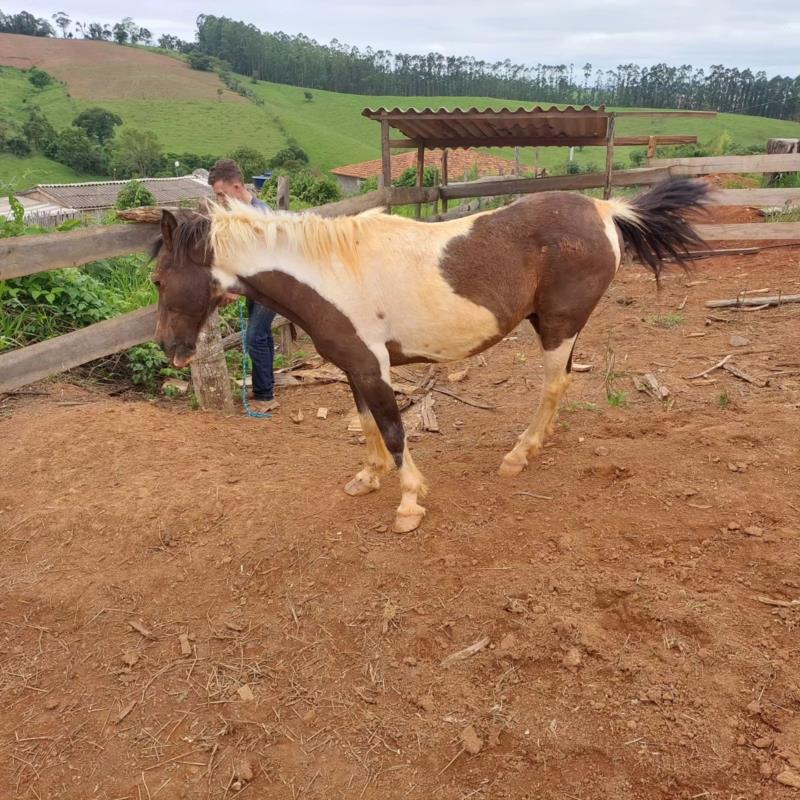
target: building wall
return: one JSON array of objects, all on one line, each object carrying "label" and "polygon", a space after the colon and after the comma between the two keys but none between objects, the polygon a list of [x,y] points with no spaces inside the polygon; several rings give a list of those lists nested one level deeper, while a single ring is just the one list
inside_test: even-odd
[{"label": "building wall", "polygon": [[361,187],[362,182],[361,179],[349,176],[335,175],[336,179],[339,184],[341,190],[344,195],[352,195],[358,193]]}]

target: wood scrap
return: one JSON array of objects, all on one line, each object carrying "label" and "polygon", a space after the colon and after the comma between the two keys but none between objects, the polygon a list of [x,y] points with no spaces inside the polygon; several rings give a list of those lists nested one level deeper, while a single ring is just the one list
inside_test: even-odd
[{"label": "wood scrap", "polygon": [[128,624],[131,628],[139,633],[144,637],[153,640],[156,638],[150,630],[140,623],[134,620],[130,620]]},{"label": "wood scrap", "polygon": [[490,637],[485,637],[463,649],[453,653],[440,662],[440,666],[445,667],[457,661],[463,660],[472,656],[479,652],[489,645],[490,641]]},{"label": "wood scrap", "polygon": [[773,305],[779,305],[800,302],[800,294],[794,295],[779,295],[760,297],[744,297],[741,295],[735,298],[731,299],[714,300],[706,301],[705,306],[708,308],[726,308],[746,306]]},{"label": "wood scrap", "polygon": [[664,400],[670,396],[670,390],[659,382],[655,375],[651,373],[646,373],[640,378],[634,375],[633,380],[635,387],[638,391],[646,393],[654,399],[659,400]]},{"label": "wood scrap", "polygon": [[791,601],[775,599],[765,596],[757,596],[755,599],[759,602],[771,606],[787,608],[800,606],[800,599],[791,600]]},{"label": "wood scrap", "polygon": [[695,375],[689,376],[688,375],[687,380],[691,380],[705,377],[712,372],[724,366],[733,355],[734,354],[727,354],[723,359],[704,371]]},{"label": "wood scrap", "polygon": [[573,362],[571,368],[573,372],[583,373],[591,371],[593,368],[593,364],[585,364]]},{"label": "wood scrap", "polygon": [[433,407],[435,402],[430,392],[419,403],[422,422],[422,429],[431,432],[440,432],[439,424],[434,412]]},{"label": "wood scrap", "polygon": [[449,373],[447,377],[449,382],[453,383],[457,383],[463,381],[468,377],[469,371],[469,365],[463,369],[459,370]]},{"label": "wood scrap", "polygon": [[328,413],[328,407],[319,407],[315,416],[319,419],[327,419]]},{"label": "wood scrap", "polygon": [[443,388],[433,385],[431,390],[453,398],[467,405],[487,410],[495,410],[496,406],[486,403],[482,401],[460,395],[448,389]]},{"label": "wood scrap", "polygon": [[124,720],[133,710],[137,704],[137,700],[133,700],[122,710],[115,720],[115,724],[118,724]]},{"label": "wood scrap", "polygon": [[758,378],[754,378],[734,365],[729,363],[725,363],[722,368],[734,375],[736,377],[760,388],[765,388],[768,384],[768,382]]}]

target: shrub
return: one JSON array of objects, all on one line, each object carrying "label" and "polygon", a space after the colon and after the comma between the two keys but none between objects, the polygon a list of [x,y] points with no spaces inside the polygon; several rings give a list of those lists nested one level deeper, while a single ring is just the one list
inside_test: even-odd
[{"label": "shrub", "polygon": [[[315,175],[306,169],[288,173],[290,197],[295,202],[292,206],[309,207],[321,205],[341,199],[341,191],[337,182],[331,175]],[[272,206],[276,204],[277,183],[279,175],[275,173],[263,187],[261,197]]]},{"label": "shrub", "polygon": [[55,82],[52,76],[48,73],[35,67],[32,67],[29,72],[28,78],[31,84],[38,89],[42,89]]},{"label": "shrub", "polygon": [[120,116],[100,107],[93,107],[81,112],[73,121],[73,125],[84,130],[89,136],[100,144],[104,144],[113,138],[115,127],[121,125],[123,121]]},{"label": "shrub", "polygon": [[210,57],[198,51],[193,51],[188,54],[188,61],[191,69],[202,71],[211,71],[211,61]]},{"label": "shrub", "polygon": [[269,162],[269,167],[276,169],[285,169],[289,170],[296,169],[300,169],[309,163],[309,158],[306,152],[295,142],[290,142],[288,146],[277,152]]},{"label": "shrub", "polygon": [[29,109],[29,117],[23,126],[23,134],[32,147],[43,152],[54,145],[57,138],[57,132],[38,107],[34,106]]},{"label": "shrub", "polygon": [[[392,182],[395,187],[411,187],[416,186],[417,180],[417,172],[416,167],[409,167],[396,179]],[[437,168],[428,166],[424,168],[423,175],[423,185],[429,187],[438,185],[439,179],[439,172]]]},{"label": "shrub", "polygon": [[156,200],[152,193],[142,184],[136,180],[131,180],[121,189],[117,196],[115,207],[120,210],[156,205]]}]

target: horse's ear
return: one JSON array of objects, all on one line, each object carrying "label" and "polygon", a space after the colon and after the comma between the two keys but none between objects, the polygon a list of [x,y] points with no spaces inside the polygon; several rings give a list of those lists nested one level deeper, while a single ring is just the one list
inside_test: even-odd
[{"label": "horse's ear", "polygon": [[164,209],[161,216],[161,231],[164,244],[172,250],[174,233],[178,223],[177,219],[171,211]]}]

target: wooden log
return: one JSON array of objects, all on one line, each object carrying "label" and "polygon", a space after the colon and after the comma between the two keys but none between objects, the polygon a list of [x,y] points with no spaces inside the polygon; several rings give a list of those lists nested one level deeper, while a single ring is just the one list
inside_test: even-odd
[{"label": "wooden log", "polygon": [[159,234],[159,226],[150,224],[117,225],[78,230],[69,232],[17,237],[0,240],[0,281],[64,267],[72,267],[98,260],[147,250]]},{"label": "wooden log", "polygon": [[203,410],[219,410],[226,414],[233,414],[233,403],[230,380],[221,337],[219,316],[217,310],[214,310],[200,331],[197,339],[196,354],[191,363],[192,382],[199,406]]},{"label": "wooden log", "polygon": [[713,196],[714,204],[724,206],[745,206],[761,208],[774,208],[783,209],[793,206],[800,205],[800,188],[768,188],[766,189],[729,189],[716,191]]},{"label": "wooden log", "polygon": [[794,295],[781,295],[750,297],[739,297],[731,299],[716,300],[706,301],[705,306],[709,308],[716,308],[739,307],[770,305],[779,305],[800,302],[800,294]]},{"label": "wooden log", "polygon": [[652,167],[668,167],[672,176],[694,176],[719,173],[746,173],[787,172],[800,171],[800,154],[734,156],[686,158],[666,159],[653,159],[647,163]]},{"label": "wooden log", "polygon": [[695,228],[704,241],[765,241],[769,240],[800,241],[800,223],[744,223],[742,224],[720,224],[698,225]]},{"label": "wooden log", "polygon": [[[442,197],[448,199],[457,199],[484,196],[494,196],[531,193],[545,191],[596,188],[604,187],[606,176],[603,172],[590,174],[557,176],[541,178],[525,179],[508,178],[494,181],[451,184],[440,189]],[[670,170],[666,168],[644,168],[611,172],[611,182],[613,186],[625,186],[650,185],[670,178]]]},{"label": "wooden log", "polygon": [[653,159],[656,157],[657,145],[657,141],[655,136],[648,137],[647,152],[647,159]]},{"label": "wooden log", "polygon": [[155,304],[145,308],[119,316],[49,340],[0,354],[0,392],[7,392],[54,374],[62,372],[90,361],[116,353],[153,339],[157,317],[157,310]]},{"label": "wooden log", "polygon": [[289,210],[290,197],[289,190],[289,179],[285,176],[279,176],[277,186],[276,203],[278,210]]},{"label": "wooden log", "polygon": [[[800,139],[773,138],[768,140],[767,145],[767,154],[787,154],[800,152]],[[781,172],[765,173],[765,177],[768,185],[773,185],[781,175]]]}]

